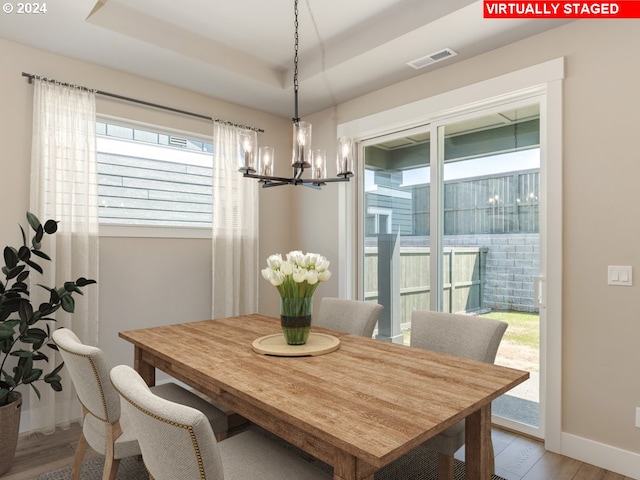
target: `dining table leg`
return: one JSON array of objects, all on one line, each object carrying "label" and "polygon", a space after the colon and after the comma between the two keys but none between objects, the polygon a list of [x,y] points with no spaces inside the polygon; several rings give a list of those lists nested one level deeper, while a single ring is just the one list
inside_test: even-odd
[{"label": "dining table leg", "polygon": [[146,383],[150,387],[155,385],[156,380],[155,367],[147,362],[143,358],[143,350],[136,346],[134,348],[134,370],[136,370]]},{"label": "dining table leg", "polygon": [[465,459],[466,479],[490,480],[495,471],[493,444],[491,437],[491,405],[490,403],[474,412],[466,418],[465,432]]},{"label": "dining table leg", "polygon": [[374,480],[374,473],[376,469],[370,465],[357,459],[356,457],[345,452],[336,452],[335,458],[333,463],[334,471],[333,480]]}]

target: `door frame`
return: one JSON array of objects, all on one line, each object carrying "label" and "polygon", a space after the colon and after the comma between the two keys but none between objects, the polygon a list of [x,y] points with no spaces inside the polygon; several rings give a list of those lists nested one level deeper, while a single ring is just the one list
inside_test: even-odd
[{"label": "door frame", "polygon": [[[559,453],[561,447],[562,335],[562,100],[562,81],[564,77],[564,59],[562,57],[523,69],[339,125],[337,134],[353,137],[358,143],[396,131],[407,130],[465,112],[469,113],[514,100],[542,96],[540,107],[541,191],[546,193],[540,205],[540,289],[547,320],[541,327],[540,369],[546,380],[540,384],[541,403],[540,420],[546,448]],[[362,207],[359,197],[363,187],[364,166],[359,164],[356,174],[356,188],[346,189],[343,184],[339,190],[339,295],[345,298],[358,298],[359,275],[358,256],[362,251],[360,237],[359,213]],[[359,157],[362,158],[362,146],[359,144]]]}]

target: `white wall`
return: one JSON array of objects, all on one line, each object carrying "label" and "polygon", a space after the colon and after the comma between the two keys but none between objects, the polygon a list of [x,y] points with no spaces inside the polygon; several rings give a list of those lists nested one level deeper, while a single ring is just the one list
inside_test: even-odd
[{"label": "white wall", "polygon": [[[564,204],[550,207],[563,209],[563,297],[562,446],[564,453],[640,479],[640,429],[635,426],[635,409],[640,406],[640,348],[636,345],[640,335],[640,282],[629,288],[607,286],[607,265],[631,265],[640,273],[640,202],[637,197],[640,166],[637,142],[637,107],[640,103],[640,67],[635,50],[640,41],[640,31],[637,20],[585,21],[575,22],[472,59],[454,64],[342,104],[336,108],[304,118],[314,124],[314,135],[332,139],[335,117],[341,124],[560,57],[565,57],[563,147],[563,186]],[[301,204],[296,211],[302,243],[322,245],[325,251],[337,252],[338,226],[336,219],[339,207],[334,190],[327,189],[312,198],[309,193],[297,194]],[[315,221],[318,217],[327,220],[321,226]]]}]

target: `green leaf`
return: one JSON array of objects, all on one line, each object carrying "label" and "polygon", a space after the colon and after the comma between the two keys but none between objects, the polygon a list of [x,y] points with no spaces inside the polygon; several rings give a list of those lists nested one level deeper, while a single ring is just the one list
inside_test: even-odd
[{"label": "green leaf", "polygon": [[16,282],[21,283],[22,283],[27,279],[29,275],[29,271],[27,270],[23,271],[17,276]]},{"label": "green leaf", "polygon": [[13,247],[7,246],[4,250],[4,258],[5,264],[9,270],[15,268],[18,262],[18,256],[17,252]]},{"label": "green leaf", "polygon": [[13,329],[14,327],[20,323],[21,322],[17,319],[13,319],[9,320],[4,321],[4,325],[9,327]]},{"label": "green leaf", "polygon": [[12,338],[12,337],[14,333],[14,329],[2,323],[1,325],[0,323],[0,340],[9,339],[7,338]]},{"label": "green leaf", "polygon": [[40,225],[37,230],[32,240],[32,244],[35,249],[38,250],[41,248],[41,242],[44,235],[44,230],[42,226]]},{"label": "green leaf", "polygon": [[8,280],[12,279],[16,277],[22,273],[26,267],[25,265],[17,265],[6,273],[6,279]]},{"label": "green leaf", "polygon": [[38,380],[41,376],[44,370],[40,369],[32,369],[27,376],[23,378],[23,383],[28,384],[32,383]]},{"label": "green leaf", "polygon": [[33,352],[21,349],[11,352],[11,356],[16,356],[22,358],[30,358],[33,356]]},{"label": "green leaf", "polygon": [[59,392],[63,390],[62,383],[61,385],[60,381],[51,381],[50,384],[53,390],[57,392]]},{"label": "green leaf", "polygon": [[44,343],[47,338],[47,333],[43,330],[39,328],[32,328],[27,331],[25,336],[23,336],[22,341],[26,343],[30,343],[34,344],[34,350],[39,350]]},{"label": "green leaf", "polygon": [[61,370],[64,366],[64,362],[63,362],[54,369],[50,374],[51,375],[57,375]]},{"label": "green leaf", "polygon": [[40,398],[41,400],[41,396],[40,392],[36,386],[32,383],[30,385],[32,389],[33,389],[36,394],[39,400]]},{"label": "green leaf", "polygon": [[13,380],[15,385],[17,385],[21,383],[23,376],[24,368],[20,365],[16,366],[13,370],[14,371]]},{"label": "green leaf", "polygon": [[21,302],[20,301],[19,310],[20,311],[18,311],[21,321],[25,322],[29,322],[33,314],[33,308],[30,302],[26,300]]},{"label": "green leaf", "polygon": [[40,250],[35,249],[31,251],[33,254],[46,260],[51,261],[51,258],[45,253]]},{"label": "green leaf", "polygon": [[27,220],[29,224],[34,231],[37,231],[39,227],[40,228],[41,224],[37,216],[30,212],[27,212],[26,217],[27,215]]},{"label": "green leaf", "polygon": [[8,397],[8,403],[11,403],[16,401],[20,399],[21,397],[21,393],[14,391],[10,391]]},{"label": "green leaf", "polygon": [[20,322],[19,330],[20,334],[21,337],[26,334],[27,331],[29,327],[29,322],[21,319]]},{"label": "green leaf", "polygon": [[54,288],[49,288],[43,285],[39,285],[46,289],[50,290],[50,299],[49,303],[52,307],[60,302],[60,298],[58,293],[57,290],[53,289]]},{"label": "green leaf", "polygon": [[25,245],[26,247],[27,241],[26,234],[23,227],[21,225],[19,226],[21,231],[23,241],[23,245]]},{"label": "green leaf", "polygon": [[36,311],[32,314],[31,319],[29,322],[29,325],[33,325],[38,322],[42,319],[42,314],[40,311]]},{"label": "green leaf", "polygon": [[4,382],[8,389],[9,388],[15,388],[17,385],[13,378],[11,376],[7,375],[5,375],[5,382]]},{"label": "green leaf", "polygon": [[49,383],[52,381],[61,381],[62,379],[59,375],[50,373],[52,374],[46,374],[43,378],[44,381],[48,383]]},{"label": "green leaf", "polygon": [[77,286],[82,287],[92,284],[94,284],[97,282],[96,281],[91,279],[87,279],[83,277],[79,277],[75,282]]},{"label": "green leaf", "polygon": [[[11,288],[11,291],[15,293],[25,293],[28,297],[28,289],[27,284],[22,282],[16,281]],[[28,271],[26,271],[22,273],[28,273]]]},{"label": "green leaf", "polygon": [[41,274],[43,273],[43,269],[37,264],[34,262],[30,260],[25,260],[25,263],[29,265],[32,269],[33,268]]},{"label": "green leaf", "polygon": [[30,258],[31,254],[31,252],[29,248],[25,246],[21,246],[18,252],[18,255],[19,259],[23,261]]},{"label": "green leaf", "polygon": [[64,311],[68,312],[69,313],[73,313],[75,309],[75,302],[72,296],[68,295],[61,298],[61,305]]},{"label": "green leaf", "polygon": [[82,295],[82,291],[76,286],[75,282],[74,282],[69,281],[64,283],[64,289],[68,292],[76,292]]},{"label": "green leaf", "polygon": [[49,315],[57,310],[57,308],[56,308],[49,303],[41,303],[39,306],[38,311],[42,313],[41,314],[43,317],[47,315]]},{"label": "green leaf", "polygon": [[58,222],[54,220],[50,219],[45,222],[44,229],[44,231],[48,234],[52,234],[56,233],[58,226]]}]

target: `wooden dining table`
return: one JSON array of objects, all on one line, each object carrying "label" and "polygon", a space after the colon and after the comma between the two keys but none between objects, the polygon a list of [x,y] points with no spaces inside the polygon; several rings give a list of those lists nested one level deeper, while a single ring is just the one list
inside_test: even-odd
[{"label": "wooden dining table", "polygon": [[281,332],[280,319],[256,314],[119,332],[120,337],[134,344],[134,367],[150,386],[155,384],[155,369],[161,370],[228,407],[235,412],[334,467],[334,480],[373,480],[376,471],[417,447],[433,436],[466,418],[465,466],[467,479],[488,480],[495,469],[491,437],[491,401],[527,379],[527,372],[363,337],[312,327],[312,332],[327,334],[340,340],[338,349],[322,355],[296,356],[266,355],[255,351],[252,345],[256,339]]}]

